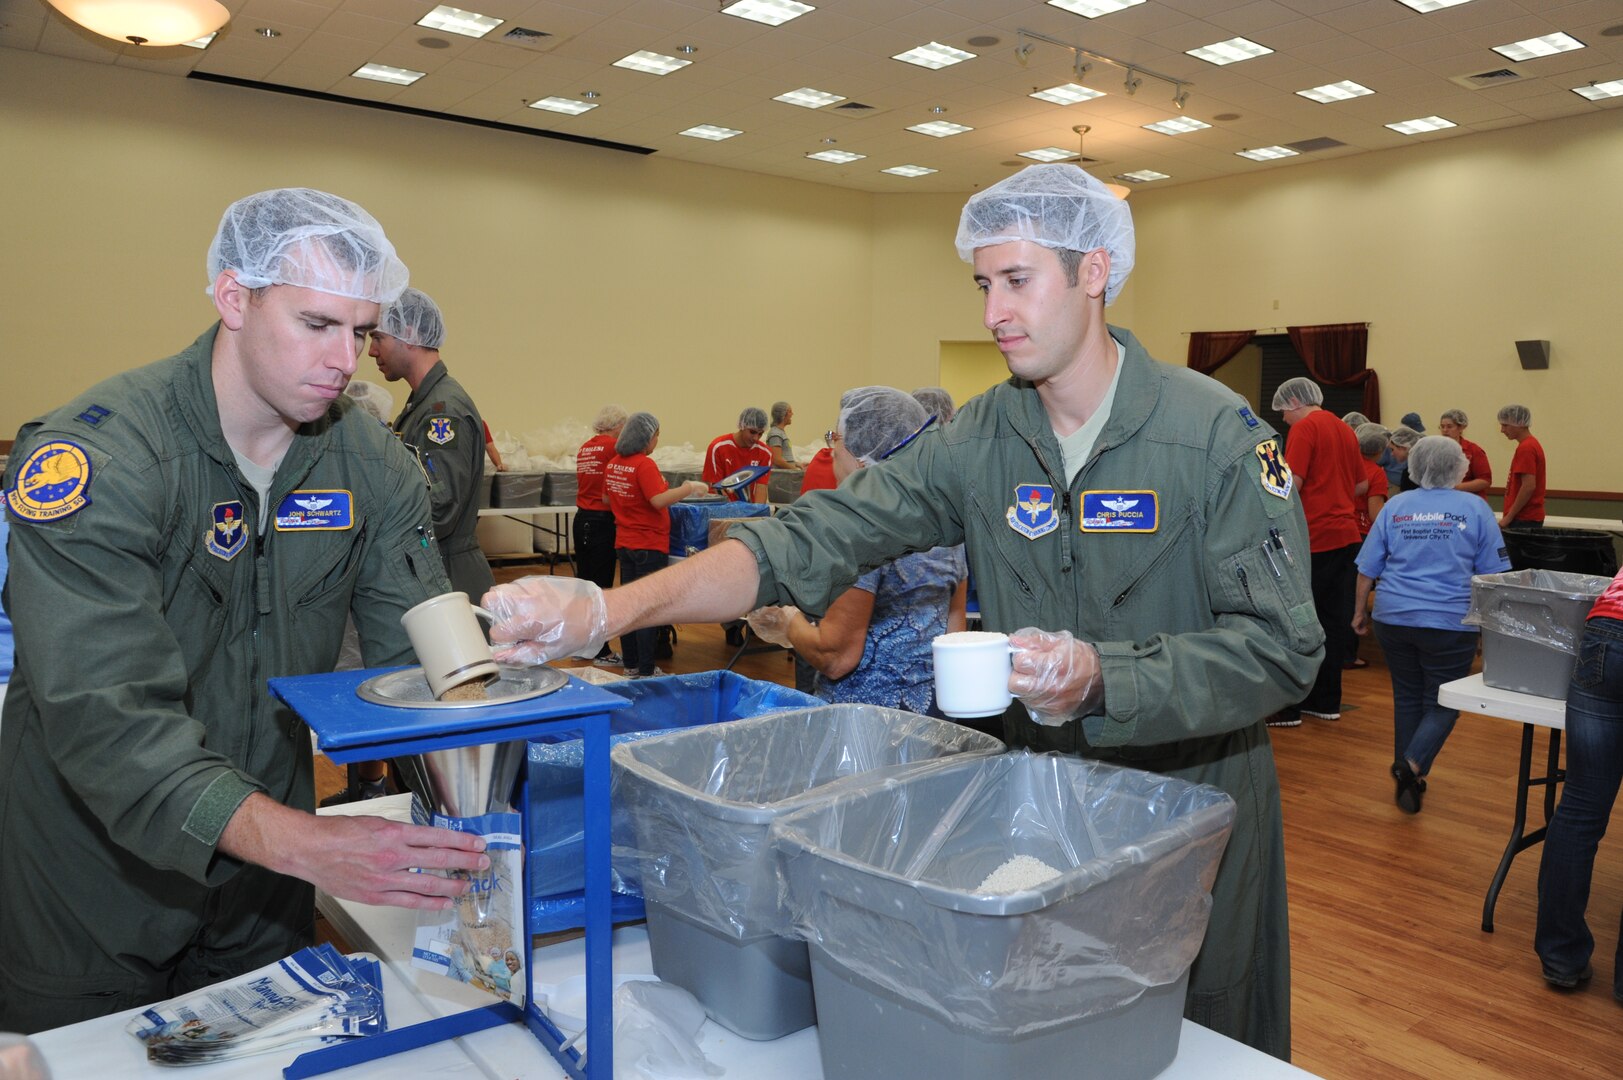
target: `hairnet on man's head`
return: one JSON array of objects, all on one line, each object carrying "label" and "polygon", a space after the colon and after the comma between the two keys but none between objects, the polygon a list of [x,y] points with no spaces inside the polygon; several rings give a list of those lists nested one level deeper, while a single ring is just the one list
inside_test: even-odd
[{"label": "hairnet on man's head", "polygon": [[660,428],[659,421],[653,414],[646,412],[637,412],[627,417],[616,442],[616,453],[623,457],[645,452]]},{"label": "hairnet on man's head", "polygon": [[406,286],[409,274],[377,220],[355,203],[328,193],[302,187],[261,192],[236,201],[225,210],[208,252],[207,265],[210,287],[223,270],[234,270],[239,283],[250,289],[280,284],[304,287],[344,297],[382,303],[393,301]]},{"label": "hairnet on man's head", "polygon": [[957,410],[950,393],[943,387],[922,387],[913,390],[911,396],[923,406],[928,414],[935,416],[941,425],[951,421]]},{"label": "hairnet on man's head", "polygon": [[766,412],[758,407],[747,407],[740,412],[738,423],[739,429],[759,429],[763,431],[768,427],[767,416]]},{"label": "hairnet on man's head", "polygon": [[931,415],[911,396],[895,388],[883,386],[868,386],[849,390],[842,395],[836,429],[839,433],[847,451],[865,464],[872,464],[919,430]]},{"label": "hairnet on man's head", "polygon": [[791,409],[790,403],[786,401],[777,401],[771,407],[770,414],[771,424],[774,426],[781,426],[790,413]]},{"label": "hairnet on man's head", "polygon": [[1355,430],[1364,425],[1370,423],[1369,418],[1362,413],[1357,411],[1351,411],[1343,415],[1342,421]]},{"label": "hairnet on man's head", "polygon": [[1415,412],[1409,412],[1404,415],[1401,420],[1402,425],[1409,427],[1417,432],[1424,433],[1426,429],[1419,414]]},{"label": "hairnet on man's head", "polygon": [[601,434],[621,428],[626,423],[628,416],[627,412],[622,406],[615,404],[607,404],[600,409],[593,421],[592,427],[594,431]]},{"label": "hairnet on man's head", "polygon": [[1412,449],[1422,437],[1421,433],[1405,425],[1400,425],[1390,431],[1390,441],[1392,445],[1406,449]]},{"label": "hairnet on man's head", "polygon": [[1500,423],[1521,427],[1529,427],[1531,423],[1531,411],[1526,405],[1511,404],[1505,406],[1498,411],[1497,418]]},{"label": "hairnet on man's head", "polygon": [[1420,437],[1410,451],[1407,465],[1410,476],[1421,488],[1430,489],[1452,488],[1459,484],[1468,470],[1468,462],[1462,447],[1453,439],[1439,435]]},{"label": "hairnet on man's head", "polygon": [[436,350],[442,347],[445,337],[445,326],[440,310],[432,299],[420,290],[407,286],[396,300],[387,305],[380,320],[379,331],[410,345]]},{"label": "hairnet on man's head", "polygon": [[389,391],[380,385],[363,379],[352,379],[345,388],[345,393],[354,400],[359,407],[384,424],[389,424],[389,413],[393,406],[393,399]]},{"label": "hairnet on man's head", "polygon": [[1024,240],[1052,249],[1085,252],[1103,248],[1111,259],[1104,303],[1113,302],[1132,269],[1135,258],[1135,233],[1130,208],[1101,182],[1074,164],[1031,165],[971,197],[963,208],[954,244],[961,259],[973,263],[975,249]]},{"label": "hairnet on man's head", "polygon": [[1296,377],[1287,380],[1278,387],[1272,399],[1272,409],[1280,413],[1309,406],[1323,406],[1323,390],[1311,379],[1304,377]]},{"label": "hairnet on man's head", "polygon": [[1355,435],[1358,440],[1361,453],[1367,458],[1377,456],[1385,450],[1390,442],[1390,434],[1384,426],[1374,423],[1366,422],[1355,427]]},{"label": "hairnet on man's head", "polygon": [[1463,410],[1456,408],[1452,408],[1444,411],[1441,415],[1440,420],[1451,422],[1458,426],[1463,428],[1468,426],[1469,422],[1467,414]]}]

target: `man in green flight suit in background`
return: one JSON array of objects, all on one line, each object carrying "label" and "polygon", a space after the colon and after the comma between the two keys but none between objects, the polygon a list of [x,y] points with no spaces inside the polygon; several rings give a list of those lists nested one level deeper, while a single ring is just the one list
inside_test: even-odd
[{"label": "man in green flight suit in background", "polygon": [[228,207],[208,253],[209,293],[219,320],[182,353],[106,380],[20,430],[5,478],[9,566],[4,602],[14,624],[17,657],[0,732],[0,1029],[30,1033],[169,998],[268,964],[312,942],[313,888],[366,903],[445,910],[468,883],[417,869],[483,870],[482,840],[460,833],[369,818],[316,816],[308,729],[265,690],[267,678],[332,671],[351,615],[368,665],[402,665],[413,655],[399,616],[448,586],[431,535],[421,474],[397,441],[342,394],[381,305],[403,288],[408,274],[378,223],[356,204],[324,192],[287,188],[249,196]]},{"label": "man in green flight suit in background", "polygon": [[1130,209],[1077,166],[1030,167],[969,199],[956,243],[985,295],[985,317],[1013,376],[965,405],[951,425],[830,491],[811,492],[772,520],[733,526],[728,540],[665,571],[609,592],[566,579],[528,578],[496,588],[484,601],[499,618],[491,631],[499,659],[529,662],[580,652],[629,628],[674,621],[715,622],[767,604],[791,604],[818,614],[863,572],[908,552],[965,542],[987,630],[1017,631],[1010,689],[1020,700],[1004,718],[1012,745],[1075,753],[1221,787],[1238,803],[1234,829],[1214,883],[1210,927],[1190,973],[1187,1017],[1282,1059],[1290,1054],[1289,955],[1281,810],[1265,716],[1303,696],[1323,657],[1323,634],[1310,599],[1306,523],[1273,432],[1232,392],[1198,373],[1153,362],[1131,333],[1106,325],[1103,311],[1131,270],[1134,246]]},{"label": "man in green flight suit in background", "polygon": [[483,421],[469,394],[448,372],[439,352],[446,337],[444,318],[434,301],[422,291],[409,287],[383,311],[380,325],[372,332],[369,352],[387,381],[406,380],[412,391],[392,428],[420,458],[428,475],[434,527],[452,590],[465,592],[475,603],[495,581],[475,535],[485,452]]}]

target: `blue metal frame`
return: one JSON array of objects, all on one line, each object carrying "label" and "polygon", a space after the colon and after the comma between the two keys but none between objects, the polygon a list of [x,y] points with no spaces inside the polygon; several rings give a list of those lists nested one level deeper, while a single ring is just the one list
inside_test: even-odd
[{"label": "blue metal frame", "polygon": [[[587,1005],[586,1052],[564,1045],[567,1041],[535,1005],[532,964],[525,964],[526,1004],[524,1010],[502,1002],[304,1053],[282,1072],[288,1080],[298,1080],[507,1023],[522,1021],[574,1080],[613,1080],[609,764],[609,712],[631,706],[628,700],[575,679],[554,693],[527,701],[452,709],[383,706],[360,699],[355,690],[362,682],[389,669],[373,669],[270,679],[268,688],[316,732],[319,748],[337,764],[579,731],[584,747],[583,805],[585,822],[585,965]],[[520,796],[524,850],[529,850],[528,784],[521,771]],[[525,939],[534,939],[532,904],[524,903]]]}]

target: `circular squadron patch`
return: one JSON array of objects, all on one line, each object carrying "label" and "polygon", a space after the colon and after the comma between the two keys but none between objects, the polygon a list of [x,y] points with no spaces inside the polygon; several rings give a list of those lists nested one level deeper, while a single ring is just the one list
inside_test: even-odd
[{"label": "circular squadron patch", "polygon": [[34,450],[18,471],[17,487],[6,493],[6,501],[13,513],[26,521],[45,522],[66,518],[90,503],[87,493],[92,471],[88,454],[79,444],[66,440],[53,440]]}]

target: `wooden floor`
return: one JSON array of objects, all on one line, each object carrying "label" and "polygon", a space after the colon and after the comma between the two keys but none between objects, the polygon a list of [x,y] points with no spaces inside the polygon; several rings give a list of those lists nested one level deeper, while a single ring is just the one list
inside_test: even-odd
[{"label": "wooden floor", "polygon": [[[1284,801],[1292,943],[1294,1063],[1332,1080],[1382,1080],[1386,1078],[1555,1080],[1623,1077],[1623,1007],[1610,996],[1613,961],[1623,903],[1623,837],[1603,841],[1588,912],[1597,940],[1593,981],[1575,992],[1552,991],[1542,980],[1532,948],[1539,846],[1518,855],[1497,905],[1494,934],[1480,930],[1484,895],[1510,831],[1521,725],[1465,713],[1433,768],[1422,814],[1407,816],[1393,804],[1390,682],[1377,646],[1370,638],[1361,647],[1371,666],[1345,675],[1343,719],[1272,731]],[[674,659],[659,664],[677,674],[721,667],[733,654],[716,626],[682,626]],[[743,656],[733,669],[751,677],[793,684],[793,665],[776,649]],[[317,777],[323,795],[341,783],[331,766]],[[498,581],[537,569],[501,567]],[[1542,759],[1544,737],[1540,733],[1534,762]],[[1542,822],[1542,811],[1533,811],[1529,827]]]}]

